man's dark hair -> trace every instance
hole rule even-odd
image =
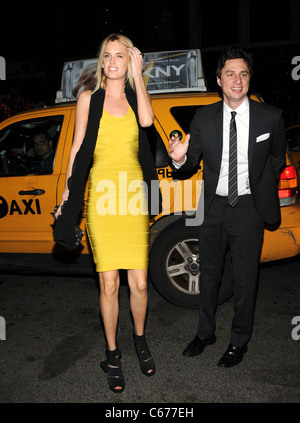
[[[219,58],[217,64],[216,75],[219,79],[221,76],[221,72],[224,67],[227,60],[238,59],[243,59],[246,63],[248,67],[249,71],[251,77],[253,73],[253,66],[252,68],[253,60],[251,54],[246,51],[241,47],[237,46],[232,46],[225,49]]]
[[[51,141],[51,138],[48,132],[44,130],[43,131],[40,127],[40,129],[36,129],[32,135],[32,139],[37,136],[40,135],[44,135],[45,138],[48,142]]]

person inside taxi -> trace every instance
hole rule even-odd
[[[44,132],[40,132],[36,133],[33,137],[33,146],[34,152],[38,160],[38,168],[36,162],[32,162],[32,167],[37,169],[42,173],[51,173],[53,169],[53,164],[55,155],[55,151],[53,149],[53,141],[49,135],[46,131]]]

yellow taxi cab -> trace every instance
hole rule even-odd
[[[28,270],[36,272],[51,272],[72,274],[89,273],[94,271],[88,240],[85,235],[80,245],[76,250],[68,252],[54,243],[52,233],[54,220],[51,215],[55,205],[60,202],[65,182],[66,170],[74,131],[76,102],[59,102],[54,106],[28,111],[14,116],[0,123],[0,270]],[[155,93],[150,90],[155,117],[154,125],[148,130],[154,155],[163,198],[163,211],[151,221],[149,274],[151,281],[161,295],[174,304],[191,308],[197,307],[200,289],[199,282],[200,276],[198,252],[197,227],[185,223],[197,213],[198,199],[201,191],[202,171],[202,164],[185,180],[174,179],[169,162],[167,151],[170,134],[174,131],[180,132],[185,137],[196,108],[221,100],[220,96],[216,93],[190,88],[178,93],[174,91]],[[261,258],[261,263],[291,257],[300,253],[300,205],[298,201],[298,188],[295,169],[287,154],[287,167],[281,175],[278,190],[281,203],[281,223],[279,228],[266,228]],[[223,302],[231,296],[233,288],[228,259],[220,289],[219,303]],[[52,160],[50,168],[44,169],[42,157],[37,157],[36,144],[47,142],[52,146]],[[80,226],[85,232],[85,216],[83,207]],[[178,73],[179,65],[175,66],[173,57],[173,70]],[[48,134],[45,141],[40,134]],[[151,75],[148,66],[147,77]],[[253,96],[258,101],[262,100],[257,96]],[[165,69],[164,76],[169,72]]]

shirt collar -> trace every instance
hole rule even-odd
[[[249,109],[249,100],[247,96],[243,102],[237,109],[233,110],[223,101],[223,107],[225,112],[229,114],[231,114],[232,111],[234,111],[239,115],[243,114],[243,113],[248,111]]]

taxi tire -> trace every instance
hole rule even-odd
[[[170,276],[168,269],[172,260],[176,262],[176,254],[178,255],[178,248],[183,242],[191,248],[193,260],[195,262],[195,256],[197,256],[198,240],[197,227],[187,227],[184,220],[180,220],[170,225],[160,232],[152,245],[149,258],[149,275],[151,282],[160,295],[171,303],[182,307],[195,309],[199,307],[199,293],[192,293],[174,283],[175,279]],[[218,305],[222,304],[232,297],[233,293],[233,282],[229,252],[226,254],[225,265],[219,292]],[[182,283],[187,283],[185,279],[192,276],[186,274],[181,277]],[[196,267],[196,262],[192,264]],[[180,256],[179,261],[183,260]],[[197,275],[199,278],[200,271]]]

